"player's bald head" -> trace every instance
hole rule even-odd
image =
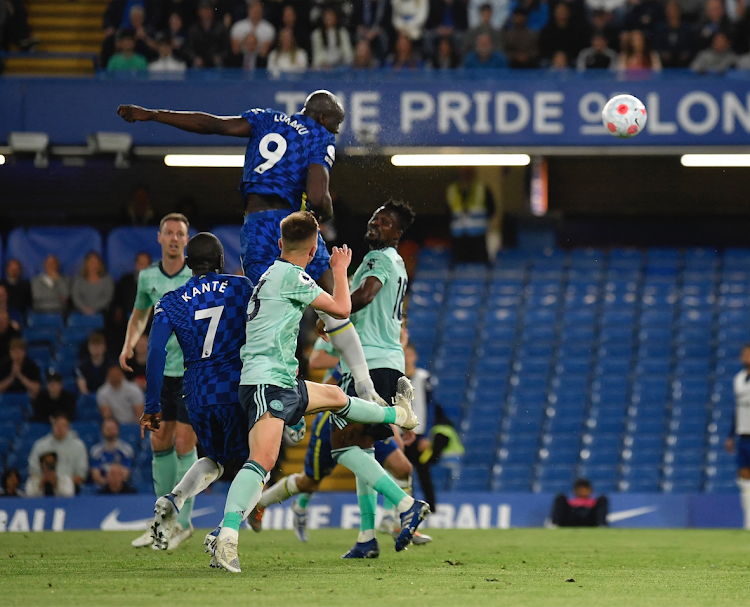
[[[213,234],[206,232],[201,232],[189,240],[186,249],[186,262],[188,266],[192,270],[194,275],[207,272],[223,272],[224,262],[224,253],[223,246],[219,239]]]
[[[341,102],[332,92],[325,90],[317,90],[310,94],[305,101],[302,113],[308,116],[323,126],[333,134],[337,134],[339,125],[344,120],[345,112]]]

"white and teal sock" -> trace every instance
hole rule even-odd
[[[177,455],[173,446],[167,449],[158,451],[153,451],[152,456],[152,471],[154,490],[157,497],[161,497],[171,492],[177,483]]]
[[[383,407],[372,402],[355,397],[348,397],[347,403],[343,408],[336,412],[336,415],[349,421],[359,423],[383,423],[390,424],[394,423],[399,425],[404,423],[406,419],[406,411],[399,407]]]
[[[209,458],[204,457],[195,462],[185,474],[180,482],[173,488],[174,500],[175,504],[181,512],[184,505],[187,500],[199,494],[223,474],[223,467]]]
[[[260,498],[267,471],[255,461],[248,460],[237,474],[230,487],[227,497],[224,514],[219,540],[230,538],[237,540],[240,526],[246,513],[254,508]]]
[[[359,543],[365,543],[375,538],[375,517],[377,505],[377,492],[363,480],[357,477],[356,487],[357,491],[357,496],[360,512],[360,531],[357,541]]]
[[[183,455],[177,455],[177,459],[176,476],[174,485],[178,484],[193,465],[198,461],[197,451],[194,447],[191,451]],[[190,525],[194,501],[194,497],[190,497],[185,502],[179,513],[177,520],[178,524],[184,529],[188,529]]]
[[[745,530],[750,530],[750,479],[737,478],[737,484],[740,490],[740,495],[744,518],[744,524],[743,526]]]
[[[375,392],[374,385],[371,378],[359,336],[350,319],[335,319],[326,313],[318,311],[318,315],[324,322],[327,333],[332,344],[339,353],[351,372],[357,394],[361,396]]]
[[[297,510],[302,511],[306,510],[308,504],[313,494],[311,493],[304,492],[300,493],[295,505]]]
[[[397,479],[391,475],[395,483],[408,495],[412,496],[412,481],[411,476],[407,479]],[[384,511],[383,515],[386,516],[396,517],[397,516],[395,504],[386,498],[385,497],[383,507]]]
[[[268,490],[264,491],[258,503],[258,507],[265,508],[274,503],[280,503],[293,496],[299,493],[296,483],[298,474],[294,474],[281,479]]]
[[[361,479],[376,491],[395,504],[398,512],[404,512],[413,506],[414,499],[403,491],[375,459],[373,449],[362,449],[358,447],[350,447],[332,451],[335,460],[353,472],[357,478]]]

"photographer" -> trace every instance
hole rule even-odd
[[[71,476],[57,472],[57,454],[53,452],[43,453],[39,458],[39,464],[41,471],[41,475],[32,475],[28,480],[25,487],[25,492],[27,497],[42,497],[46,496],[67,497],[73,497],[75,494],[75,485]]]

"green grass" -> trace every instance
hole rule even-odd
[[[381,537],[381,556],[378,560],[342,561],[338,557],[350,547],[356,535],[354,531],[328,530],[311,532],[308,545],[298,543],[291,532],[267,531],[258,536],[243,530],[240,541],[243,572],[237,575],[207,568],[209,557],[201,551],[202,532],[177,551],[164,553],[129,547],[132,532],[0,533],[0,606],[104,605],[173,606],[247,605],[277,607],[292,605],[441,607],[454,605],[553,606],[750,606],[750,536],[741,531],[584,529],[578,530],[433,530],[434,543],[397,554],[389,537]]]

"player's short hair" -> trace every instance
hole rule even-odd
[[[573,485],[574,489],[585,488],[592,490],[592,484],[588,479],[584,478],[578,478]]]
[[[411,226],[415,218],[415,214],[410,204],[402,200],[390,199],[382,206],[388,211],[398,216],[399,226],[402,232],[403,232]]]
[[[190,224],[187,218],[184,214],[175,212],[165,215],[161,220],[159,226],[159,232],[163,229],[164,224],[169,221],[177,221],[181,222],[185,224],[186,228],[189,228]]]
[[[317,235],[319,231],[319,225],[317,220],[311,212],[303,211],[291,213],[280,222],[282,244],[285,248],[296,249]]]
[[[223,270],[224,250],[221,242],[214,234],[207,232],[201,232],[189,240],[186,249],[186,262],[189,268],[194,270],[206,267],[211,267],[209,268]]]

